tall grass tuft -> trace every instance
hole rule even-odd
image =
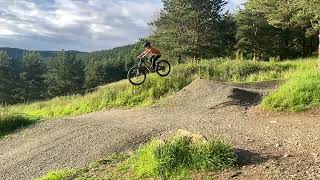
[[[39,180],[69,180],[74,178],[77,173],[76,171],[72,170],[62,170],[60,171],[52,171],[48,173],[44,176],[38,179]]]
[[[137,151],[137,152],[129,161],[135,175],[139,178],[159,177],[163,178],[174,177],[181,177],[188,176],[189,172],[197,170],[208,171],[216,171],[232,167],[236,161],[236,156],[231,146],[220,141],[197,142],[193,142],[189,139],[185,137],[180,137],[176,136],[164,142],[159,140],[154,140],[147,144]]]

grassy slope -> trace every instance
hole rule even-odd
[[[296,72],[293,77],[282,86],[276,91],[265,98],[262,103],[262,106],[269,110],[276,111],[285,111],[298,112],[303,111],[314,108],[318,108],[320,105],[320,72],[315,69],[311,70],[307,70]]]
[[[146,83],[138,87],[131,85],[125,80],[100,87],[97,91],[83,96],[79,95],[60,97],[47,101],[39,102],[23,105],[17,105],[9,107],[0,107],[0,112],[7,112],[0,114],[0,134],[5,132],[7,133],[21,127],[36,121],[30,121],[36,119],[55,118],[69,116],[79,115],[97,111],[110,108],[142,106],[149,105],[157,101],[178,91],[189,84],[196,78],[200,76],[212,80],[228,82],[254,82],[268,80],[287,79],[291,74],[297,70],[306,69],[310,69],[316,65],[314,59],[308,59],[292,61],[278,62],[270,62],[234,61],[220,59],[202,61],[197,63],[191,63],[174,66],[172,74],[166,78],[162,78],[154,74],[148,75],[148,79]],[[15,121],[15,119],[25,119],[21,121]],[[18,117],[16,114],[20,114]]]

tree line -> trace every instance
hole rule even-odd
[[[243,9],[235,13],[231,14],[224,8],[228,1],[222,0],[162,0],[163,4],[163,8],[160,13],[159,17],[149,24],[153,27],[153,35],[149,38],[159,46],[169,57],[182,56],[186,57],[203,58],[220,57],[225,56],[234,57],[238,55],[251,59],[258,60],[268,60],[272,57],[280,60],[284,59],[308,56],[312,55],[319,48],[320,30],[320,1],[316,0],[248,0],[245,4]]]
[[[0,105],[9,104],[23,103],[52,98],[58,96],[70,95],[78,93],[84,93],[90,91],[100,85],[120,80],[126,78],[127,68],[133,65],[132,57],[135,50],[141,46],[139,43],[139,47],[135,45],[130,45],[115,49],[89,53],[77,53],[70,51],[62,51],[57,53],[54,57],[48,58],[44,58],[37,52],[26,52],[21,59],[12,58],[4,51],[0,51]]]

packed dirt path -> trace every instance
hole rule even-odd
[[[255,106],[260,102],[261,96],[268,90],[274,88],[274,84],[270,83],[264,84],[235,86],[207,81],[199,79],[175,95],[147,108],[137,109],[109,110],[76,117],[54,120],[46,120],[34,126],[16,133],[0,141],[0,180],[23,180],[36,178],[51,170],[72,167],[83,167],[94,161],[116,152],[124,151],[135,147],[153,137],[173,132],[179,129],[183,129],[202,134],[210,138],[222,138],[230,141],[235,148],[239,158],[239,167],[229,171],[211,174],[217,179],[320,179],[320,136],[319,132],[320,126],[320,119],[317,113],[295,114],[282,114],[276,115],[258,111]]]

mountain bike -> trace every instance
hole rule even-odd
[[[128,72],[128,75],[127,75],[129,82],[133,85],[142,85],[146,80],[148,72],[149,73],[156,72],[159,76],[164,77],[168,76],[170,74],[171,70],[171,66],[169,62],[165,60],[159,60],[157,61],[154,69],[152,68],[152,64],[149,62],[141,58],[139,58],[139,62],[137,66],[132,67]]]

